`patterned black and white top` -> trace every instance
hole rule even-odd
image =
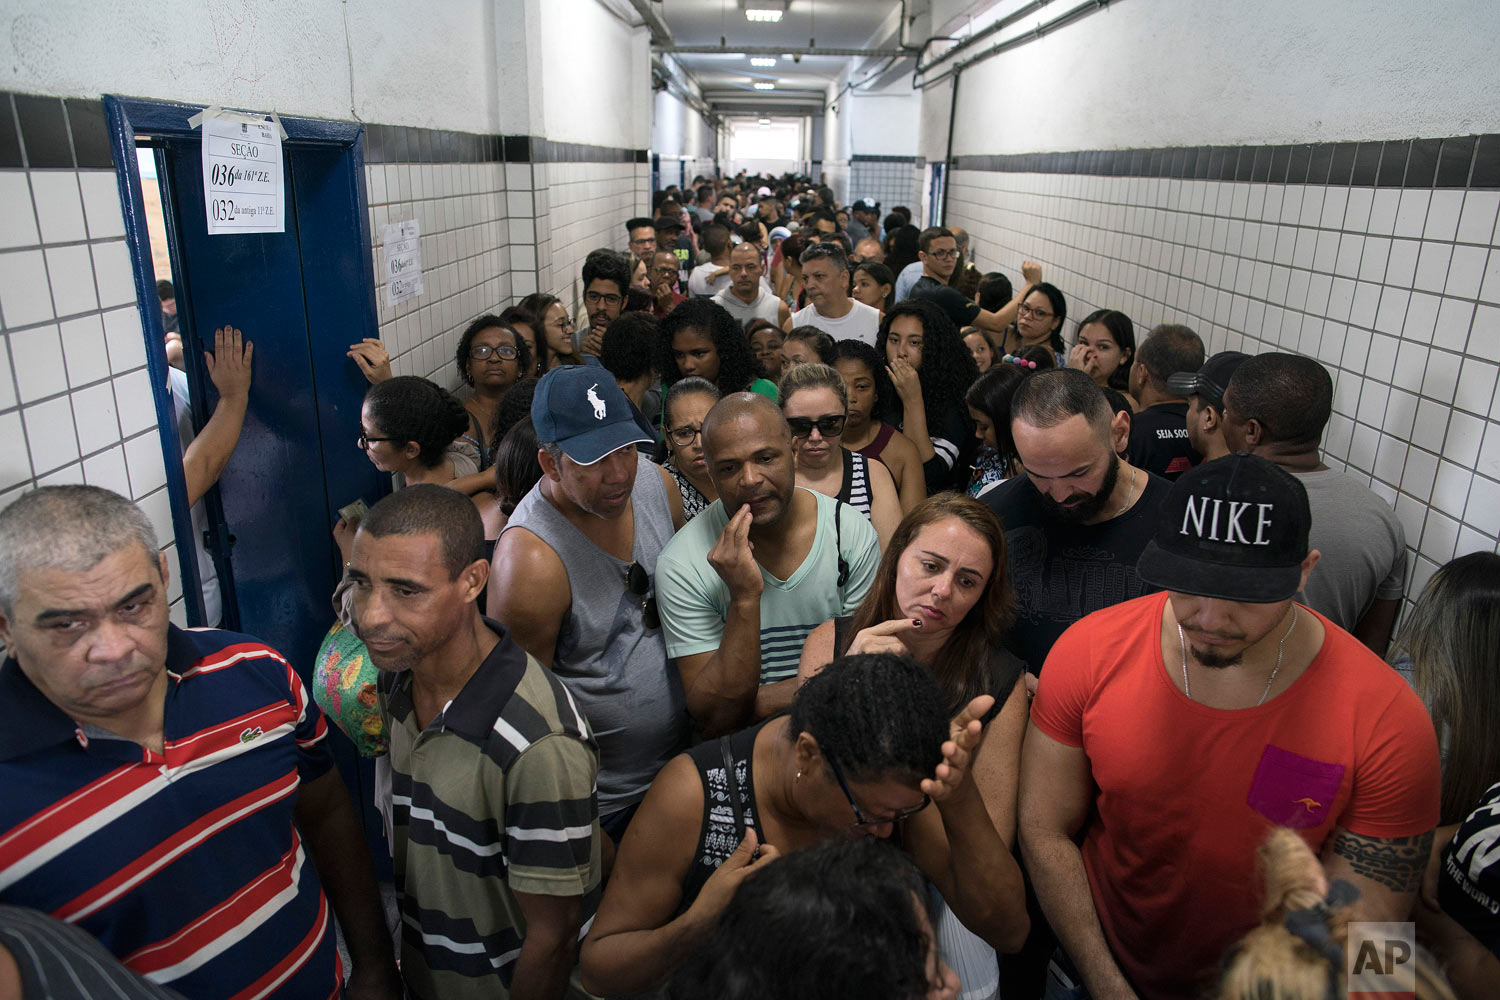
[[[693,485],[684,474],[673,465],[670,459],[663,463],[663,469],[670,473],[678,485],[683,502],[684,522],[689,521],[708,506],[712,502]]]
[[[845,448],[842,452],[843,464],[842,485],[836,499],[855,508],[869,519],[871,513],[872,493],[870,488],[868,472],[869,460],[865,455]]]
[[[753,783],[752,764],[754,741],[765,722],[728,736],[729,754],[734,768],[743,823],[736,820],[734,798],[730,795],[721,740],[708,740],[687,751],[698,771],[704,792],[704,807],[699,843],[683,885],[680,912],[690,906],[708,879],[739,845],[748,827],[754,827],[760,844],[766,844],[766,837],[758,822]]]

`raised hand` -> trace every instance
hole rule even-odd
[[[950,723],[950,737],[942,746],[943,761],[936,766],[933,778],[923,779],[920,789],[936,804],[950,797],[963,782],[969,770],[973,753],[983,738],[982,718],[993,707],[995,700],[991,695],[982,695],[972,700]]]
[[[894,386],[904,405],[921,407],[922,393],[918,373],[906,360],[899,358],[888,365],[888,371]]]
[[[223,398],[244,398],[248,396],[251,383],[253,344],[244,340],[241,331],[230,326],[214,330],[214,353],[205,353],[204,360],[210,379]]]
[[[365,338],[360,343],[352,345],[346,356],[353,359],[362,373],[372,385],[389,379],[393,376],[390,363],[391,358],[382,341],[376,338]]]
[[[1032,261],[1024,261],[1021,268],[1024,284],[1030,286],[1040,283],[1043,279],[1043,274],[1041,265]]]
[[[847,655],[862,653],[892,653],[900,655],[910,655],[910,651],[902,639],[904,635],[920,630],[922,626],[921,620],[902,618],[879,623],[856,633],[849,647]]]
[[[752,517],[750,505],[743,505],[728,522],[707,557],[710,564],[729,588],[732,598],[745,598],[758,596],[762,592],[764,584],[760,568],[753,555],[753,547],[748,538]]]

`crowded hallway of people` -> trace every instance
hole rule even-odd
[[[1348,995],[1483,1000],[1500,994],[1500,215],[1500,11],[1482,2],[1228,5],[1176,0],[495,0],[286,6],[175,0],[93,24],[67,3],[15,0],[0,79],[0,998],[962,1000],[1330,1000]]]

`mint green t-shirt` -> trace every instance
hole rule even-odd
[[[762,570],[763,587],[760,618],[761,684],[766,684],[794,677],[806,638],[813,629],[834,617],[851,614],[863,599],[874,578],[881,555],[875,531],[867,518],[846,504],[839,518],[838,532],[842,553],[850,571],[846,584],[840,591],[835,546],[835,499],[812,492],[817,502],[817,525],[813,544],[802,564],[784,581]],[[730,602],[729,589],[706,559],[729,520],[721,501],[715,501],[677,532],[662,551],[656,565],[655,588],[669,657],[676,658],[714,651],[720,647]]]

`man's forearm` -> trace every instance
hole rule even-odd
[[[335,911],[356,971],[362,966],[378,968],[397,976],[392,941],[384,920],[366,841],[351,801],[336,770],[303,786],[296,813],[296,822],[325,891]]]
[[[752,599],[731,601],[719,649],[701,668],[686,694],[689,711],[704,736],[715,736],[734,731],[747,722],[754,709],[760,680],[760,598],[758,594]]]
[[[217,482],[237,445],[248,404],[248,395],[221,396],[211,417],[184,452],[183,461],[189,504],[194,504]]]
[[[1013,954],[1024,944],[1030,925],[1026,911],[1024,881],[1014,857],[995,828],[980,792],[971,780],[967,780],[938,806],[947,840],[952,898],[946,900],[962,921],[999,951]]]
[[[556,1000],[564,995],[574,965],[575,943],[572,939],[545,940],[539,935],[526,935],[515,963],[509,994],[512,1000]]]
[[[789,709],[800,682],[796,676],[785,680],[758,686],[755,695],[754,720],[759,721]]]
[[[1114,1000],[1134,998],[1134,994],[1109,949],[1093,901],[1080,850],[1069,838],[1060,833],[1023,833],[1021,841],[1025,860],[1043,911],[1069,958],[1082,977],[1093,1000]]]

